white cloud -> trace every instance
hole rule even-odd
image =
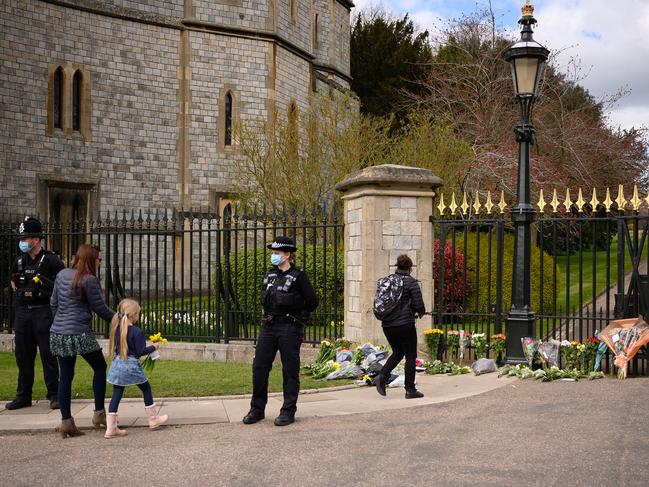
[[[649,45],[646,41],[646,31],[649,27],[649,3],[645,0],[626,0],[617,4],[606,0],[547,0],[539,4],[534,16],[539,20],[534,37],[552,50],[560,50],[557,57],[560,66],[567,66],[572,57],[579,58],[587,77],[580,82],[597,98],[612,94],[621,88],[628,88],[631,92],[609,113],[612,124],[627,128],[643,125],[649,128],[649,82],[649,63]]]
[[[649,44],[646,40],[646,33],[649,29],[649,0],[625,0],[614,2],[607,0],[535,0],[535,16],[539,22],[535,29],[535,38],[557,54],[557,59],[560,69],[567,69],[571,58],[577,58],[581,61],[582,71],[589,76],[579,82],[597,99],[613,94],[621,88],[626,88],[630,91],[608,115],[611,125],[625,128],[645,126],[649,128]],[[461,15],[463,9],[467,14],[477,6],[482,9],[487,3],[483,0],[354,0],[358,10],[377,3],[398,16],[408,11],[418,27],[434,31],[439,24],[439,17],[448,19]],[[496,17],[506,22],[513,16],[517,18],[524,0],[492,0]],[[516,29],[515,20],[512,20],[512,30]]]

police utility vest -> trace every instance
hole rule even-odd
[[[19,304],[28,305],[48,305],[52,294],[54,282],[50,276],[45,276],[39,272],[46,260],[52,256],[57,256],[54,252],[43,250],[41,256],[34,260],[31,259],[28,254],[24,254],[18,257],[16,262],[17,268],[17,273],[13,279],[16,286],[16,291]]]
[[[295,289],[295,283],[297,279],[302,271],[292,266],[286,273],[282,273],[277,269],[271,270],[265,277],[262,284],[261,303],[266,313],[273,315],[279,315],[294,312],[298,312],[304,309],[305,303],[304,299],[300,293]]]

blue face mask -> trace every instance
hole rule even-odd
[[[275,266],[279,266],[280,265],[282,261],[282,257],[278,254],[271,254],[271,259],[270,257],[271,263],[271,264]]]
[[[28,242],[24,241],[20,241],[19,244],[19,248],[22,252],[27,253],[31,251],[32,249]]]

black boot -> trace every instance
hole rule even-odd
[[[275,417],[274,424],[277,426],[285,426],[290,424],[294,422],[296,420],[295,419],[294,415],[289,414],[285,413],[281,413],[276,419]]]
[[[385,396],[386,396],[386,378],[381,374],[380,374],[376,376],[374,380],[377,391],[380,395]]]
[[[253,424],[262,420],[265,418],[265,414],[263,412],[252,410],[250,410],[248,414],[243,418],[243,423],[246,424]]]
[[[5,407],[8,410],[15,410],[27,407],[31,407],[32,405],[31,399],[28,400],[20,398],[17,398],[12,401],[6,404]]]
[[[424,394],[415,389],[411,389],[413,390],[407,390],[405,394],[405,398],[407,399],[411,399],[420,398],[424,397]]]

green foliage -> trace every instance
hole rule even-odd
[[[361,168],[385,162],[391,142],[388,136],[392,120],[361,115],[358,108],[358,99],[333,89],[329,92],[311,96],[307,110],[293,110],[290,117],[281,113],[270,122],[260,119],[244,120],[235,127],[235,142],[241,154],[236,160],[235,168],[237,185],[236,192],[243,203],[261,203],[286,209],[321,206],[339,196],[334,193],[334,186],[348,174]]]
[[[496,279],[497,275],[496,240],[495,235],[492,236],[492,245],[491,264],[488,259],[489,234],[482,232],[470,232],[467,239],[467,250],[465,256],[467,264],[467,272],[470,277],[472,288],[466,304],[466,309],[476,312],[488,312],[490,303],[496,303]],[[531,265],[531,293],[532,307],[537,313],[544,309],[548,309],[552,306],[553,286],[552,268],[553,262],[552,257],[544,252],[542,253],[536,246],[532,246]],[[512,275],[513,267],[509,264],[513,261],[514,247],[514,236],[505,232],[504,237],[503,259],[504,259],[502,282],[502,313],[507,313],[511,306],[512,282]],[[543,262],[543,307],[541,307],[541,287],[540,260],[542,256]],[[463,236],[458,234],[455,247],[464,252]],[[479,240],[479,262],[477,262],[478,254],[478,238]],[[490,263],[492,272],[489,274]]]
[[[405,100],[405,90],[417,91],[416,81],[422,77],[425,71],[425,65],[433,58],[427,30],[416,34],[414,24],[407,14],[402,18],[394,19],[382,10],[368,13],[360,12],[353,21],[350,43],[352,90],[360,96],[362,113],[383,116],[395,114],[399,123],[406,116],[401,110]]]
[[[408,123],[394,135],[394,142],[391,147],[389,160],[394,161],[398,164],[429,169],[445,182],[444,191],[459,191],[464,169],[469,159],[473,156],[470,146],[456,137],[452,125],[433,118],[421,112],[409,112],[408,117]]]
[[[342,248],[338,247],[338,254],[334,255],[334,246],[317,246],[307,245],[297,256],[296,266],[304,270],[313,286],[320,301],[319,309],[326,305],[330,310],[334,305],[334,300],[338,309],[342,310],[344,302],[344,265]],[[230,254],[233,289],[236,297],[236,307],[248,314],[249,319],[253,320],[261,314],[261,307],[259,296],[263,279],[271,266],[269,262],[270,251],[264,248],[259,248]],[[235,259],[238,264],[235,269]]]

